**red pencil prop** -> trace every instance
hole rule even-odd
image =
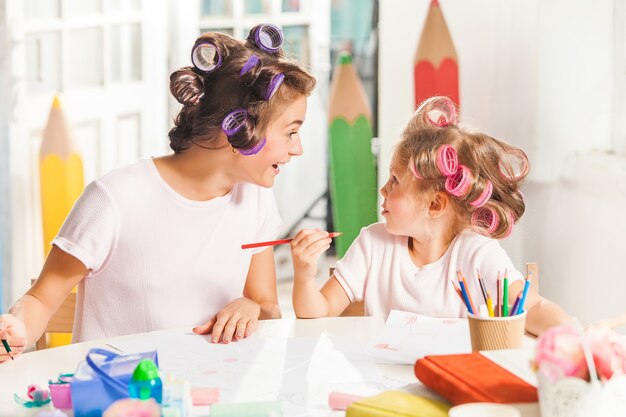
[[[249,244],[245,244],[240,247],[243,249],[247,249],[267,246],[271,246],[290,243],[290,242],[294,239],[290,238],[288,239],[284,239],[272,241],[253,243]],[[333,233],[329,233],[329,237],[332,238],[342,235],[342,233],[340,232],[331,232]]]

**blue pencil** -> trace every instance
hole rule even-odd
[[[463,281],[459,281],[459,284],[461,289],[461,293],[470,314],[475,314],[472,309],[471,306],[468,296],[466,288]]]
[[[516,313],[519,312],[520,314],[524,311],[523,309],[525,301],[530,284],[530,280],[526,279],[522,295],[522,297],[518,306]]]

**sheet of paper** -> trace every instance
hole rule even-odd
[[[389,389],[396,389],[414,381],[386,377],[380,374],[379,368],[365,351],[366,347],[347,337],[333,337],[323,334],[319,337],[287,337],[262,338],[255,335],[241,341],[228,344],[213,344],[207,336],[200,336],[184,331],[170,331],[151,334],[139,340],[118,342],[111,344],[116,348],[128,353],[157,349],[162,372],[170,372],[179,378],[189,379],[191,386],[220,387],[220,403],[283,400],[284,415],[295,416],[322,416],[335,415],[328,409],[328,395],[333,391],[365,396],[373,395]]]
[[[379,361],[400,364],[414,364],[416,360],[426,355],[467,353],[471,353],[471,344],[467,319],[449,318],[435,318],[402,311],[392,310],[383,328],[367,349],[368,353]]]

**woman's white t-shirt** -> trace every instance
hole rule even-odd
[[[89,184],[75,205],[52,244],[80,260],[91,271],[79,285],[73,335],[74,342],[204,323],[228,303],[242,295],[252,255],[266,249],[242,250],[241,244],[275,239],[282,224],[272,191],[252,184],[236,184],[228,194],[206,201],[193,201],[181,196],[162,179],[151,159],[145,159],[116,170]]]
[[[362,229],[344,257],[337,263],[334,274],[352,302],[364,300],[366,315],[387,316],[391,310],[401,310],[436,317],[465,317],[467,312],[451,282],[458,282],[456,270],[460,270],[465,277],[475,304],[485,304],[477,278],[478,270],[495,301],[496,295],[496,280],[499,272],[502,276],[507,270],[509,284],[522,278],[522,274],[515,269],[510,259],[497,240],[472,232],[464,232],[455,237],[442,257],[433,263],[418,267],[413,263],[408,250],[408,237],[393,235],[387,232],[384,223],[376,223]]]

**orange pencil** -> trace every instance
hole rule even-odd
[[[471,296],[469,287],[465,279],[461,273],[459,269],[457,272],[459,279],[459,281],[462,281],[466,289],[468,298],[472,310],[477,316],[478,314],[478,310],[476,309]]]
[[[257,247],[273,246],[277,245],[290,243],[294,238],[287,238],[289,239],[284,239],[271,241],[261,242],[246,244],[241,245],[241,249],[259,248]],[[332,238],[342,235],[342,232],[333,232],[328,234],[331,239]]]

